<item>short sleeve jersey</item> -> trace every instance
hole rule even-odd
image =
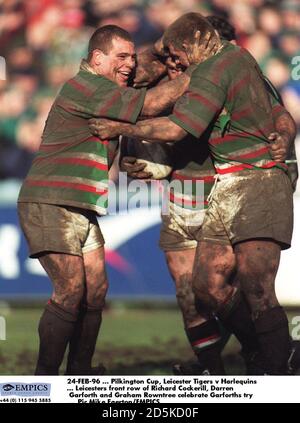
[[[187,91],[176,104],[169,118],[175,123],[199,139],[204,133],[209,135],[209,144],[216,171],[221,174],[239,171],[246,169],[260,169],[278,166],[286,169],[285,165],[274,162],[271,157],[268,146],[268,135],[275,130],[272,114],[272,106],[264,84],[263,76],[255,60],[246,50],[224,41],[224,46],[219,53],[197,66],[192,75],[190,85]],[[224,109],[230,118],[229,124],[224,127],[221,113]]]
[[[102,140],[90,134],[88,120],[93,117],[99,117],[115,119],[126,122],[135,123],[138,116],[143,106],[146,89],[138,90],[128,87],[122,88],[112,81],[102,76],[94,74],[84,69],[80,69],[79,73],[65,84],[56,98],[48,116],[42,137],[41,145],[30,170],[22,186],[18,202],[34,202],[61,205],[66,205],[93,210],[100,214],[106,214],[108,195],[108,172],[109,162],[108,141]]]

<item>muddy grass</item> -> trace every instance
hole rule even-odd
[[[185,337],[181,316],[177,308],[161,309],[132,309],[118,306],[118,308],[111,308],[104,313],[103,323],[94,358],[94,366],[102,362],[107,369],[106,375],[172,375],[172,365],[179,362],[184,363],[191,361],[194,357]],[[0,341],[0,375],[32,375],[34,371],[38,348],[38,341],[37,328],[42,308],[8,308],[4,309],[0,307],[0,315],[5,316],[7,331],[7,341]],[[241,375],[245,374],[243,362],[238,353],[240,348],[235,338],[232,336],[226,347],[223,355],[227,374],[232,375]],[[289,313],[289,321],[292,322],[294,316],[300,315],[299,309]],[[64,371],[65,365],[63,362],[61,375]],[[290,328],[292,333],[292,324]]]

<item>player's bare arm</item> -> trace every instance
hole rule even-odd
[[[138,57],[138,65],[136,70],[136,74],[134,80],[134,87],[138,87],[137,88],[146,86],[157,81],[167,73],[167,68],[165,64],[165,54],[163,46],[162,39],[159,39],[155,44],[139,54]]]
[[[275,126],[276,132],[269,135],[269,140],[272,141],[270,149],[271,154],[274,160],[278,162],[282,162],[286,160],[289,155],[292,148],[293,148],[294,142],[296,135],[296,128],[294,120],[288,112],[286,112],[278,117],[275,121]]]
[[[174,80],[163,83],[158,86],[147,91],[145,99],[143,108],[141,112],[141,116],[148,117],[153,117],[158,115],[162,112],[167,109],[175,103],[184,93],[187,89],[189,85],[190,81],[190,75],[193,69],[191,66],[185,73],[183,73]]]
[[[97,136],[101,139],[108,139],[117,137],[121,134],[125,136],[142,140],[146,139],[151,142],[165,142],[178,141],[184,138],[187,134],[187,132],[173,122],[167,117],[162,117],[160,118],[150,119],[139,122],[135,125],[104,119],[91,119],[89,122],[90,129],[93,135]]]

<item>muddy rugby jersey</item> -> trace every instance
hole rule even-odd
[[[190,85],[187,91],[176,104],[169,118],[175,123],[197,138],[205,134],[209,137],[209,145],[217,173],[224,174],[249,169],[264,169],[276,166],[286,170],[286,165],[274,162],[271,157],[268,145],[268,135],[274,131],[271,102],[264,85],[263,76],[254,58],[244,49],[225,42],[223,49],[219,53],[197,66],[192,75]],[[229,124],[224,126],[220,114],[224,107],[230,116]]]
[[[73,206],[85,209],[93,210],[99,214],[106,214],[108,194],[108,178],[109,156],[114,154],[108,151],[108,141],[103,141],[91,134],[88,125],[88,120],[93,117],[99,117],[116,119],[134,124],[143,106],[146,89],[136,90],[132,88],[122,88],[112,81],[104,77],[91,72],[85,61],[76,76],[65,83],[54,102],[47,119],[42,137],[41,145],[21,189],[18,202],[31,202]]]

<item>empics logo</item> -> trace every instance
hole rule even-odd
[[[7,392],[8,391],[12,391],[10,390],[14,389],[14,386],[10,384],[6,384],[2,386],[3,390]]]
[[[21,382],[14,383],[8,383],[0,384],[0,392],[1,396],[21,396],[25,397],[40,396],[50,396],[51,384],[43,383],[30,383],[26,384]]]
[[[6,62],[4,57],[0,56],[0,80],[6,80]]]

